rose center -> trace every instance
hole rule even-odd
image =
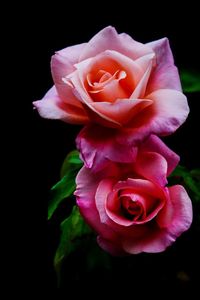
[[[144,211],[142,204],[137,199],[137,197],[133,198],[128,196],[122,196],[121,199],[121,207],[122,211],[126,218],[133,220],[138,220],[141,218],[142,218]]]
[[[103,101],[110,102],[114,102],[118,99],[124,99],[128,97],[129,96],[129,92],[124,87],[123,78],[124,80],[127,76],[126,72],[124,70],[120,70],[118,69],[112,73],[112,72],[101,69],[96,72],[91,72],[87,74],[86,81],[87,89],[91,96],[93,100],[93,101],[97,101],[99,102]]]
[[[110,73],[104,70],[100,70],[94,75],[90,73],[87,76],[87,81],[89,86],[94,88],[98,86],[100,89],[100,87],[104,87],[105,85],[110,83],[113,80],[120,80],[126,77],[126,72],[124,71],[117,70],[113,75]]]

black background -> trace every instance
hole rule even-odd
[[[32,110],[32,101],[41,99],[46,92],[52,85],[50,69],[50,59],[54,52],[68,46],[88,41],[95,34],[107,25],[112,25],[120,32],[125,32],[131,35],[134,39],[145,43],[165,36],[169,38],[176,64],[179,69],[186,68],[198,70],[199,57],[197,8],[193,5],[185,7],[183,3],[177,10],[171,3],[159,3],[161,4],[152,3],[148,5],[143,3],[140,7],[133,4],[123,3],[110,5],[101,3],[82,4],[76,3],[59,3],[49,4],[43,7],[35,4],[24,7],[25,11],[19,30],[23,37],[24,45],[22,51],[26,59],[25,68],[26,95],[24,105],[28,110],[31,122],[31,146],[29,158],[32,167],[31,172],[32,178],[30,193],[33,199],[27,204],[27,216],[30,226],[30,242],[26,247],[29,268],[31,272],[36,269],[37,274],[34,278],[34,287],[40,286],[49,291],[56,289],[56,280],[52,265],[53,257],[58,242],[59,232],[58,219],[54,218],[48,225],[46,221],[47,205],[49,189],[59,178],[59,170],[63,160],[68,152],[75,148],[75,138],[80,129],[80,126],[73,126],[57,121],[47,120],[40,118],[36,110]],[[193,225],[190,230],[180,237],[174,245],[164,253],[155,255],[139,255],[137,261],[132,269],[128,268],[125,260],[119,260],[115,262],[114,281],[133,278],[136,285],[141,281],[145,284],[149,281],[157,284],[177,284],[180,290],[198,281],[198,272],[199,231]],[[172,136],[165,138],[166,143],[181,156],[181,163],[189,168],[200,167],[199,156],[200,148],[198,144],[199,130],[199,93],[187,95],[191,111],[186,123]],[[105,281],[95,273],[84,280]],[[179,271],[186,273],[190,280],[177,277]],[[70,288],[68,284],[71,279],[67,275],[66,290]],[[63,210],[59,212],[61,217],[65,215]],[[69,271],[74,268],[70,264]],[[63,207],[68,213],[68,207]],[[124,285],[120,284],[123,290]]]

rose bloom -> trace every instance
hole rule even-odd
[[[75,194],[77,198],[77,204],[84,219],[98,234],[97,240],[100,246],[106,251],[114,255],[135,254],[142,252],[159,252],[163,251],[176,240],[177,237],[190,227],[192,220],[192,205],[187,193],[183,187],[179,185],[166,187],[167,182],[166,177],[175,167],[179,160],[178,156],[165,146],[158,137],[151,136],[138,149],[136,161],[131,164],[109,162],[105,168],[97,172],[84,166],[78,174],[76,179],[77,187]]]
[[[33,102],[42,117],[53,119],[59,119],[74,124],[86,124],[95,123],[111,128],[117,128],[124,138],[141,139],[151,133],[166,135],[175,131],[185,120],[189,111],[186,98],[182,93],[178,72],[174,64],[173,58],[167,37],[145,44],[140,43],[134,40],[128,35],[124,33],[118,34],[115,29],[111,27],[107,27],[95,35],[89,42],[69,47],[57,52],[52,58],[51,63],[52,76],[55,84],[47,93],[42,100]]]

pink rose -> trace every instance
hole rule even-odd
[[[109,162],[104,169],[98,172],[93,172],[93,170],[85,167],[81,169],[76,179],[77,187],[75,194],[77,198],[77,204],[84,219],[98,234],[97,241],[102,248],[114,255],[133,254],[144,252],[159,252],[163,251],[176,240],[177,237],[190,227],[192,220],[192,207],[191,202],[183,186],[177,185],[170,187],[166,187],[167,182],[166,177],[174,168],[178,162],[178,156],[169,149],[166,152],[166,145],[163,149],[163,142],[158,143],[158,137],[155,144],[155,137],[151,136],[146,143],[142,144],[138,150],[135,163],[126,164]]]
[[[150,43],[144,44],[135,41],[128,35],[124,33],[118,34],[115,29],[111,27],[107,27],[94,36],[88,43],[72,46],[59,51],[52,57],[51,68],[53,79],[55,84],[45,96],[42,100],[34,102],[35,107],[37,108],[41,116],[52,119],[58,119],[75,124],[80,124],[97,123],[104,126],[112,128],[126,128],[124,136],[128,136],[134,139],[142,138],[150,133],[160,134],[165,135],[174,132],[185,120],[189,111],[186,98],[182,93],[178,72],[174,64],[173,58],[167,38],[161,39]]]

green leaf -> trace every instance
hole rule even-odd
[[[194,72],[183,70],[180,75],[181,75],[181,80],[184,93],[185,92],[200,92],[200,74],[199,74],[196,72]]]
[[[200,200],[200,169],[195,169],[190,171],[188,170],[184,167],[179,165],[173,172],[169,177],[169,184],[177,184],[179,183],[184,185],[184,186],[188,191],[191,195],[192,200],[195,201],[199,202]]]
[[[77,207],[78,206],[74,206],[71,215],[67,218],[61,223],[61,236],[60,243],[56,252],[54,261],[54,265],[59,279],[62,263],[64,259],[65,258],[72,252],[78,248],[81,244],[86,235],[88,235],[92,232],[81,216]]]
[[[54,185],[51,189],[51,200],[49,201],[48,210],[48,220],[50,219],[57,208],[62,201],[71,195],[72,195],[75,190],[76,186],[75,181],[76,176],[83,164],[78,155],[79,155],[77,150],[76,152],[76,150],[69,153],[64,161],[64,162],[61,169],[61,180]]]
[[[52,191],[51,195],[51,200],[49,201],[48,210],[48,220],[50,219],[60,203],[66,198],[70,196],[74,192],[75,188],[75,182],[74,175],[69,172],[69,174],[64,176],[57,184],[52,187],[51,191]]]
[[[184,177],[188,172],[186,168],[180,165],[179,164],[171,174],[169,177],[180,176],[180,177]]]
[[[76,150],[74,150],[70,152],[66,157],[61,168],[61,178],[68,173],[68,170],[73,168],[74,169],[80,169],[82,167],[83,163],[80,159],[79,156],[79,152]]]
[[[90,244],[90,248],[89,246],[87,250],[86,261],[86,265],[87,271],[92,271],[96,269],[105,269],[110,270],[111,268],[111,258],[109,254],[102,249],[100,247],[97,243],[96,240],[96,236],[95,238]]]

